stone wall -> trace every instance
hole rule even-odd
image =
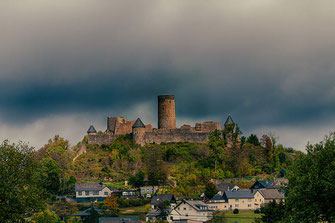
[[[99,134],[99,133],[97,134],[88,134],[88,144],[96,144],[100,145],[105,144],[103,145],[108,145],[112,144],[113,141],[118,137],[117,135],[113,135],[106,133]]]
[[[163,143],[163,142],[167,143],[174,142],[183,142],[202,143],[206,143],[210,134],[209,132],[201,132],[197,133],[185,131],[176,131],[174,132],[145,132],[143,138],[139,138],[135,139],[136,143],[143,145],[147,143],[151,143],[155,142],[157,144]]]

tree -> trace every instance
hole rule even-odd
[[[287,216],[288,220],[292,222],[335,222],[335,206],[333,201],[335,201],[335,132],[325,137],[324,141],[313,145],[308,144],[306,149],[308,154],[302,155],[293,161],[293,165],[288,169],[288,178],[289,182],[287,187],[288,193],[286,197],[286,204],[288,209]]]
[[[218,192],[218,190],[215,184],[210,181],[208,181],[205,186],[205,196],[209,199],[210,199],[215,196]]]
[[[72,215],[77,212],[78,212],[78,209],[75,203],[71,203],[66,201],[65,199],[61,199],[53,203],[53,204],[50,208],[50,210],[54,211],[59,217],[61,220],[65,220]]]
[[[39,179],[40,185],[48,192],[51,194],[57,195],[60,191],[61,186],[62,172],[55,160],[54,160],[50,158],[45,158],[40,162]]]
[[[118,204],[117,199],[119,199],[115,196],[114,195],[107,197],[103,202],[103,207],[107,215],[114,217],[115,217],[119,216],[119,212],[120,212],[118,208],[119,207]]]
[[[138,171],[135,175],[135,176],[130,177],[129,180],[129,184],[133,186],[134,187],[138,188],[144,185],[144,179],[145,175],[143,171],[139,170],[141,171]]]
[[[247,138],[246,142],[247,142],[256,146],[259,146],[260,144],[259,140],[257,136],[253,134],[252,134]]]
[[[46,210],[38,212],[33,214],[32,219],[32,223],[58,223],[58,216],[55,214],[56,213],[47,209]]]
[[[165,165],[164,165],[162,152],[159,147],[154,146],[150,148],[147,148],[146,155],[146,166],[148,177],[149,185],[155,186],[156,185],[160,186],[165,184],[167,180],[167,170]]]
[[[281,222],[284,218],[285,210],[285,206],[282,200],[278,204],[277,202],[273,200],[266,206],[262,208],[262,214],[263,212],[262,219],[263,223],[272,223]]]
[[[42,208],[43,208],[44,202],[43,190],[38,187],[37,172],[37,163],[34,158],[34,148],[31,147],[21,142],[17,144],[11,144],[6,139],[0,146],[0,222],[23,222],[25,217],[30,215]]]
[[[212,153],[211,157],[209,158],[212,160],[214,160],[214,167],[216,173],[217,166],[217,162],[222,162],[223,160],[224,151],[225,143],[223,138],[222,137],[222,131],[216,130],[214,132],[210,134],[209,139],[207,144],[210,149],[211,149]]]

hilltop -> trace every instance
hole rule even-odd
[[[271,179],[285,176],[287,167],[291,165],[292,161],[302,153],[290,148],[285,148],[281,144],[276,145],[274,140],[265,134],[260,140],[254,134],[247,138],[243,137],[232,146],[227,145],[226,140],[222,139],[219,131],[214,131],[206,144],[183,142],[175,143],[149,144],[143,146],[137,145],[129,135],[120,136],[110,145],[89,145],[86,137],[71,149],[67,140],[57,136],[35,153],[39,159],[53,158],[62,172],[62,181],[91,182],[103,182],[112,187],[123,188],[131,187],[124,184],[140,172],[144,172],[143,184],[157,183],[164,187],[165,192],[170,192],[182,197],[198,197],[204,190],[205,184],[211,179],[217,179],[221,180],[235,178],[241,180],[239,184],[246,187],[251,184],[253,179]],[[67,187],[60,185],[59,192],[71,191],[71,183],[66,183]]]

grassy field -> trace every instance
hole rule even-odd
[[[233,214],[233,211],[225,211],[220,213],[219,216],[221,213],[227,218],[227,222],[230,223],[251,223],[253,222],[255,218],[260,218],[261,216],[261,214],[255,214],[254,211],[248,210],[240,210],[238,214]]]
[[[129,217],[134,216],[139,217],[140,220],[145,220],[145,216],[147,212],[146,211],[146,206],[148,205],[145,205],[141,206],[125,208],[121,208],[121,216],[125,216]]]

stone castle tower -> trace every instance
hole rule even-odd
[[[158,143],[156,144],[164,143],[183,142],[202,143],[206,143],[211,133],[216,130],[221,130],[221,123],[212,121],[198,122],[193,126],[189,125],[183,125],[176,129],[175,102],[175,95],[160,95],[158,98],[158,128],[153,128],[151,124],[146,125],[139,119],[130,121],[123,117],[107,117],[107,130],[103,133],[97,133],[92,125],[87,132],[88,134],[88,144],[110,145],[120,135],[128,135],[132,137],[137,144],[144,145],[147,143]],[[224,126],[233,123],[233,122],[230,116],[229,116]]]
[[[173,95],[162,95],[158,96],[158,129],[175,129],[176,127],[175,108],[175,96]]]

